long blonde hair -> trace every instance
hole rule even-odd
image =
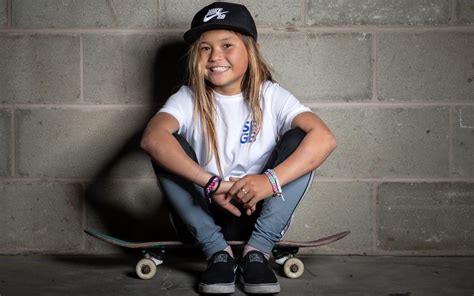
[[[200,118],[201,126],[205,138],[208,163],[214,155],[220,176],[223,177],[223,173],[218,148],[217,132],[215,124],[216,105],[212,85],[205,80],[204,75],[204,71],[199,62],[199,46],[201,37],[191,45],[188,54],[188,86],[193,90],[195,124]],[[252,37],[235,32],[245,44],[248,56],[248,68],[243,78],[241,88],[253,119],[256,124],[255,135],[258,135],[263,123],[263,114],[260,103],[261,99],[261,87],[264,81],[273,81],[270,68],[259,52],[257,43]]]

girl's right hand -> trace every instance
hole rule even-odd
[[[220,206],[239,218],[241,216],[241,212],[240,211],[235,205],[231,203],[232,197],[226,193],[216,193],[212,195],[212,201],[216,203]]]
[[[232,198],[233,197],[227,194],[227,193],[232,186],[233,186],[234,182],[224,181],[222,181],[221,184],[218,189],[212,196],[212,200],[220,206],[239,218],[241,216],[241,212],[235,205],[231,203]]]

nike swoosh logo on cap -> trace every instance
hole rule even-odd
[[[220,8],[216,10],[210,10],[205,16],[204,15],[203,22],[207,22],[212,19],[216,17],[218,17],[218,19],[224,19],[226,15],[229,11],[222,11],[222,8]]]

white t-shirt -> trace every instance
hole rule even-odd
[[[253,132],[253,124],[249,110],[242,94],[226,96],[214,92],[217,110],[216,125],[218,146],[224,178],[232,177],[239,177],[249,174],[260,173],[267,161],[277,142],[278,138],[291,128],[292,122],[295,116],[311,110],[304,106],[289,92],[277,84],[267,81],[262,85],[263,99],[261,104],[263,113],[263,125],[257,137]],[[158,112],[165,112],[176,118],[180,125],[178,133],[182,135],[194,149],[199,163],[205,170],[215,175],[219,175],[214,157],[206,163],[207,157],[206,146],[199,120],[194,125],[194,106],[191,88],[183,85],[176,93],[172,95]]]

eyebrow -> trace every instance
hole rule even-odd
[[[229,39],[235,39],[235,37],[233,36],[229,36],[231,37],[227,37],[222,39],[220,39],[215,42],[222,42],[229,41]],[[203,44],[201,43],[211,43],[205,40],[203,40],[199,43]]]

